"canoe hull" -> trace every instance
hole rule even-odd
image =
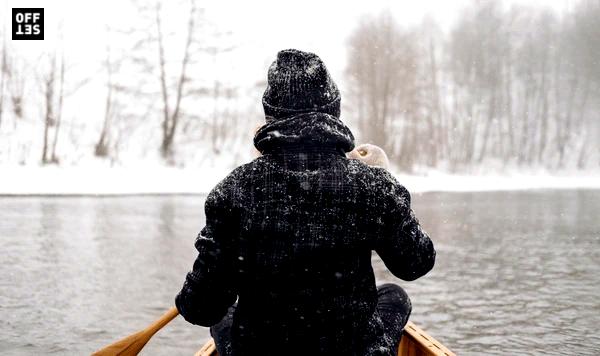
[[[405,327],[398,352],[398,356],[456,356],[454,353],[413,323],[409,321]],[[194,356],[218,356],[214,342],[211,338]]]

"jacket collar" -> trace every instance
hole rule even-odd
[[[282,119],[270,121],[260,128],[257,132],[254,138],[254,145],[262,154],[273,153],[308,153],[312,152],[319,153],[324,153],[329,152],[339,154],[343,154],[350,151],[354,148],[354,137],[350,129],[341,122],[337,117],[323,113],[314,112],[310,113],[305,113]]]

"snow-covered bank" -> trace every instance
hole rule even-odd
[[[137,194],[206,194],[218,182],[228,174],[231,169],[226,167],[188,168],[184,169],[163,167],[113,168],[99,166],[85,167],[6,167],[0,167],[0,195],[114,195]],[[426,175],[415,175],[397,174],[397,179],[413,193],[433,191],[483,191],[537,189],[572,189],[577,188],[600,189],[600,175],[565,175],[557,176],[537,174],[489,175],[474,176],[464,175],[452,175],[444,173],[431,172]]]
[[[10,168],[2,167],[0,171],[0,195],[116,195],[139,194],[203,194],[208,192],[222,179],[229,173],[228,169],[221,168],[185,169],[158,167],[128,168],[107,168],[103,167],[69,168],[48,167],[40,168],[36,167],[16,168]]]
[[[472,191],[496,191],[519,190],[542,189],[600,189],[600,175],[585,175],[578,176],[572,175],[566,176],[540,175],[536,174],[492,175],[453,175],[442,173],[431,173],[426,176],[405,175],[399,174],[395,175],[401,183],[406,186],[409,191],[414,192],[445,191],[461,192]]]

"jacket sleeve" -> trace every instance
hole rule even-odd
[[[386,185],[384,194],[384,226],[376,244],[376,251],[392,274],[401,279],[408,281],[414,280],[424,275],[434,267],[436,253],[432,242],[427,234],[421,227],[410,206],[411,198],[407,189],[397,182],[395,178],[386,172]]]
[[[195,246],[198,251],[198,255],[193,265],[193,269],[187,274],[183,287],[175,299],[176,306],[180,314],[190,323],[205,326],[211,326],[219,322],[225,315],[228,309],[235,301],[237,297],[237,291],[235,287],[234,262],[236,232],[233,228],[239,226],[235,221],[234,210],[231,205],[231,197],[225,188],[225,184],[221,182],[211,191],[206,200],[205,206],[206,224],[196,239]]]

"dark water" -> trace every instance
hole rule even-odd
[[[436,267],[430,274],[414,282],[401,282],[413,299],[413,320],[459,354],[508,354],[600,355],[600,191],[548,191],[527,192],[431,193],[413,196],[415,211],[433,238],[438,252]],[[162,197],[0,198],[0,355],[46,354],[83,355],[148,325],[169,307],[195,257],[193,242],[204,221],[202,196],[168,196]],[[192,355],[208,337],[207,329],[190,325],[179,317],[154,337],[145,350],[146,355]],[[386,272],[381,262],[375,259],[375,268],[379,281],[398,281]]]

